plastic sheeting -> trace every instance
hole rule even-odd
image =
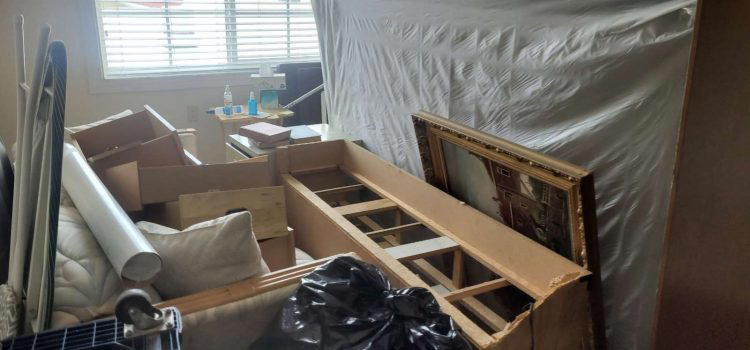
[[[329,121],[354,137],[362,138],[370,150],[415,174],[422,174],[410,113],[423,109],[593,170],[596,177],[600,250],[609,346],[615,349],[641,349],[649,347],[658,275],[659,256],[665,228],[672,169],[688,59],[695,1],[580,0],[576,1],[480,0],[472,1],[430,0],[315,0],[314,7],[322,55]]]

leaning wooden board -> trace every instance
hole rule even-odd
[[[284,236],[288,235],[286,212],[285,207],[284,188],[280,186],[272,186],[229,191],[220,191],[180,195],[178,203],[181,220],[181,226],[184,228],[197,223],[223,216],[229,212],[247,210],[252,214],[252,222],[253,230],[257,240]]]

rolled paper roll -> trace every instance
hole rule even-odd
[[[62,174],[62,182],[70,197],[86,222],[111,263],[121,278],[137,281],[147,281],[152,279],[160,272],[162,265],[161,258],[110,193],[77,149],[73,146],[66,143],[64,147]]]

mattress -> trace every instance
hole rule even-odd
[[[151,296],[153,302],[160,301],[158,294],[149,285],[139,286],[124,282],[120,279],[90,230],[76,208],[65,204],[71,204],[62,193],[58,229],[58,235],[55,276],[52,328],[64,327],[93,319],[113,313],[116,299],[125,288],[136,287],[146,290]]]

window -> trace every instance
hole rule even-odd
[[[95,0],[104,77],[108,79],[129,77],[220,72],[239,70],[256,70],[263,64],[275,65],[290,62],[310,62],[319,60],[319,50],[316,29],[310,0]]]

